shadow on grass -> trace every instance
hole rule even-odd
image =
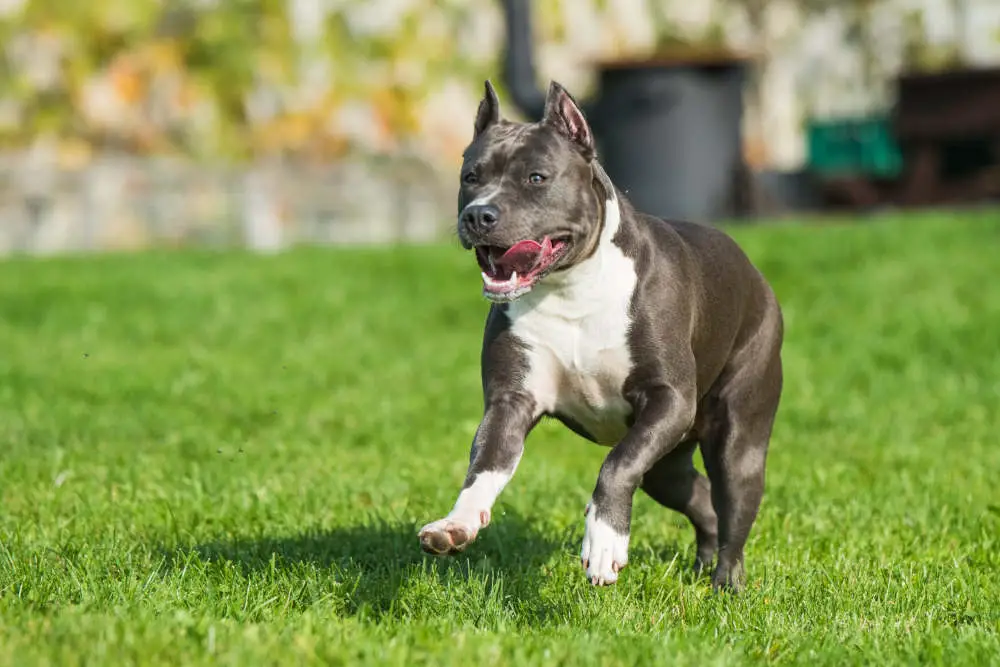
[[[555,553],[561,553],[555,560],[573,559],[577,549],[577,536],[571,529],[559,534],[544,533],[517,513],[508,510],[489,525],[465,552],[453,556],[435,557],[422,553],[417,538],[418,526],[407,523],[376,522],[330,529],[310,530],[292,536],[250,538],[240,537],[172,548],[166,554],[167,569],[177,570],[189,563],[192,554],[205,563],[234,565],[248,576],[310,578],[310,571],[333,569],[331,576],[347,588],[345,613],[382,620],[403,613],[396,605],[402,589],[412,583],[439,583],[476,578],[482,581],[487,593],[502,580],[503,596],[537,618],[565,614],[559,599],[549,601],[541,594]]]

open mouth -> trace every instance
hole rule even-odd
[[[523,240],[510,247],[484,245],[475,247],[476,257],[482,272],[484,296],[496,301],[510,301],[528,292],[566,250],[569,242],[565,239],[552,240],[547,235],[540,243],[533,240]]]

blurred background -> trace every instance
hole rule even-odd
[[[821,212],[996,202],[1000,193],[1000,3],[995,0],[231,0],[0,0],[0,254],[71,252],[188,245],[231,246],[273,250],[299,243],[423,242],[446,235],[454,220],[457,172],[485,77],[495,81],[507,116],[534,120],[548,79],[557,79],[585,103],[611,176],[643,207],[659,214],[716,222]]]

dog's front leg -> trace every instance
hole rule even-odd
[[[418,532],[423,551],[438,555],[460,552],[474,541],[480,529],[489,524],[494,502],[513,475],[523,453],[524,441],[534,422],[533,410],[534,402],[530,397],[520,394],[506,393],[490,400],[472,443],[469,468],[461,491],[451,512],[444,518],[426,525]]]
[[[694,400],[670,387],[657,387],[637,393],[633,401],[636,418],[625,437],[611,450],[602,465],[594,492],[585,512],[585,532],[581,553],[581,562],[591,583],[595,585],[611,584],[618,580],[618,572],[627,564],[631,514],[634,494],[642,482],[643,475],[660,459],[678,444],[693,424],[696,408]]]

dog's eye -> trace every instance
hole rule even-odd
[[[467,172],[462,178],[463,182],[467,184],[474,184],[478,183],[478,176],[473,172]]]
[[[534,172],[529,175],[528,179],[529,183],[536,185],[540,184],[546,181],[546,177],[540,173]]]

